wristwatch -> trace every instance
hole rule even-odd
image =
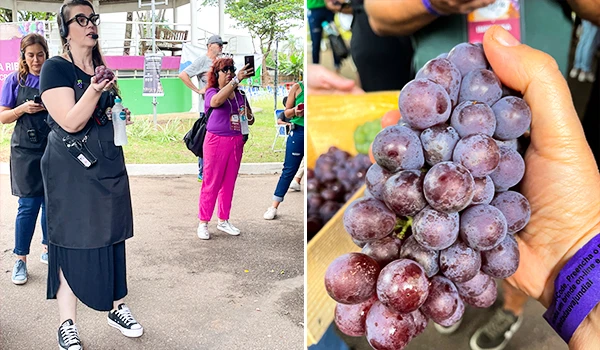
[[[237,76],[234,76],[231,81],[233,84],[237,85],[241,82],[240,81]]]

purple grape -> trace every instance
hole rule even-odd
[[[459,102],[468,101],[477,101],[485,103],[489,106],[491,106],[501,98],[502,94],[502,90],[501,83],[493,72],[485,69],[478,69],[470,72],[464,77],[461,86],[460,97]]]
[[[378,276],[380,268],[374,260],[365,254],[357,253],[348,253],[337,258],[330,264],[325,273],[325,286],[330,297],[339,303],[346,304],[356,304],[364,302],[374,295]]]
[[[461,138],[471,134],[481,133],[491,137],[493,135],[496,128],[496,118],[492,109],[485,103],[473,101],[463,101],[453,110],[451,117],[451,124],[460,136]]]
[[[487,286],[491,283],[492,279],[490,276],[480,271],[478,271],[477,275],[468,281],[455,283],[459,293],[462,296],[468,296],[473,297],[482,294],[486,290]]]
[[[516,233],[524,228],[530,220],[531,210],[528,200],[520,193],[512,191],[509,191],[500,193],[491,201],[491,205],[499,209],[507,220],[507,231],[510,235]]]
[[[424,176],[422,172],[418,170],[404,170],[390,177],[384,185],[382,194],[386,205],[398,216],[413,216],[427,205],[423,192],[423,182]]]
[[[383,200],[382,192],[385,183],[389,178],[393,174],[388,171],[384,169],[376,163],[371,165],[365,176],[365,182],[368,189],[372,196],[380,200]]]
[[[376,288],[379,301],[394,311],[401,313],[409,313],[418,309],[427,299],[429,282],[422,267],[417,263],[411,260],[405,259],[400,259],[392,262],[382,269],[378,279]]]
[[[507,235],[505,239],[497,246],[490,250],[482,252],[482,271],[494,278],[503,279],[510,277],[515,273],[519,265],[520,257],[520,253],[516,239],[511,235]]]
[[[399,251],[402,244],[402,241],[392,236],[388,236],[379,240],[372,242],[367,243],[362,249],[362,253],[367,255],[374,259],[378,264],[382,268],[391,262],[399,258]]]
[[[508,140],[517,138],[524,134],[528,129],[531,123],[531,111],[527,103],[523,99],[512,96],[508,96],[501,99],[492,106],[497,122],[496,131],[495,129],[494,137],[501,140]]]
[[[389,171],[394,173],[401,170],[416,170],[421,168],[424,164],[424,158],[421,143],[419,138],[410,128],[396,125],[387,127],[377,134],[374,140],[372,148],[373,155],[376,161],[380,166]]]
[[[445,89],[441,86],[427,79],[416,79],[406,84],[399,94],[399,107],[403,120],[409,124],[414,129],[422,130],[447,121],[450,115],[452,107],[451,99]]]
[[[455,286],[449,279],[441,276],[435,276],[430,280],[429,294],[427,299],[421,308],[421,311],[435,322],[439,324],[450,318],[456,311],[458,307],[458,304],[462,302]]]
[[[412,226],[413,232],[413,236],[419,244],[426,248],[434,250],[440,250],[445,249],[452,245],[457,239],[459,232],[459,213],[446,213],[435,210],[429,207],[426,207],[414,217]]]
[[[452,127],[444,124],[440,124],[423,130],[420,137],[424,151],[425,160],[431,166],[444,161],[450,161],[455,147],[460,138],[456,130]]]
[[[512,149],[504,147],[500,147],[500,161],[498,166],[490,175],[490,176],[494,183],[497,192],[503,192],[516,185],[520,182],[524,175],[525,169],[525,164],[523,159],[519,153]]]
[[[421,246],[416,240],[413,235],[412,235],[405,239],[400,250],[400,259],[411,259],[420,264],[423,268],[427,277],[431,277],[437,274],[439,270],[439,252]]]
[[[450,247],[440,252],[440,270],[446,277],[455,282],[464,282],[473,278],[481,268],[481,257],[479,252],[471,248],[459,239]]]
[[[461,211],[469,205],[472,199],[474,190],[474,181],[472,175],[464,166],[450,162],[442,162],[433,166],[426,175],[423,184],[425,197],[430,206],[436,210],[448,213]]]
[[[510,148],[520,153],[520,148],[519,141],[516,139],[501,141],[503,140],[498,140],[494,139],[494,140],[498,146],[499,147],[505,147]]]
[[[414,317],[413,318],[415,325],[415,333],[413,337],[413,338],[422,333],[426,328],[428,323],[428,319],[420,309],[419,309],[414,311],[410,314]]]
[[[368,242],[366,242],[354,239],[353,237],[352,239],[353,243],[357,245],[358,247],[363,248],[365,247]]]
[[[443,53],[439,55],[435,58],[447,58],[448,54],[449,53]]]
[[[495,247],[503,241],[507,234],[507,225],[505,217],[500,210],[490,205],[481,204],[473,206],[462,212],[460,220],[460,233],[461,237],[468,245],[474,249],[481,251],[489,250]]]
[[[436,83],[444,88],[449,96],[453,106],[457,104],[462,77],[461,73],[458,69],[452,62],[445,58],[436,58],[427,62],[417,74],[415,79],[428,79]]]
[[[488,67],[488,63],[484,53],[483,48],[477,45],[468,43],[462,43],[455,46],[448,54],[447,59],[451,61],[460,71],[463,77],[468,73],[476,69],[484,69]]]
[[[360,198],[351,203],[347,208],[344,214],[343,221],[346,231],[354,238],[360,241],[369,242],[382,238],[390,234],[393,230],[396,224],[396,215],[385,206],[385,204],[374,198]]]
[[[474,178],[475,185],[474,194],[471,205],[484,204],[490,204],[494,196],[495,191],[494,190],[494,186],[493,182],[489,176],[479,178]]]
[[[351,305],[336,303],[335,316],[334,320],[338,328],[346,335],[355,337],[364,336],[366,331],[365,324],[367,315],[372,306],[377,300],[376,294],[371,297],[371,298],[364,302],[357,304]]]
[[[326,201],[319,209],[319,213],[323,221],[326,222],[333,218],[337,212],[341,207],[341,204],[337,202],[331,201]]]
[[[403,314],[397,313],[387,308],[380,302],[375,302],[372,306],[367,315],[366,322],[366,339],[374,350],[403,350],[416,334],[417,327],[414,321],[414,316],[411,314]]]
[[[449,327],[455,324],[460,321],[460,320],[463,316],[465,309],[464,303],[460,298],[456,309],[453,315],[446,319],[439,322],[437,323],[445,327]]]
[[[471,134],[461,139],[457,144],[454,150],[453,157],[453,161],[462,165],[470,171],[473,177],[485,177],[494,171],[498,166],[500,159],[500,152],[498,147],[491,137],[483,134]]]
[[[475,296],[461,296],[464,302],[474,307],[481,308],[487,308],[493,305],[496,300],[497,294],[497,288],[495,280],[491,279],[491,281],[486,288],[482,294]]]

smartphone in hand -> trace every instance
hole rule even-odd
[[[301,103],[297,105],[296,108],[299,111],[303,111],[304,109],[304,103]]]
[[[253,74],[249,76],[255,76],[256,73],[255,70],[254,56],[244,56],[244,59],[245,65],[249,65],[247,69],[252,71],[253,73]]]
[[[41,96],[38,95],[34,95],[33,102],[34,100],[34,103],[38,104],[42,104]]]

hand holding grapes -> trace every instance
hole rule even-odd
[[[521,184],[521,191],[529,200],[532,212],[530,222],[517,237],[521,261],[517,271],[508,281],[529,295],[540,300],[547,307],[552,299],[554,279],[566,261],[582,246],[600,231],[600,176],[573,105],[569,89],[556,64],[550,56],[520,43],[501,27],[493,27],[484,35],[484,47],[486,55],[494,71],[505,85],[522,93],[532,112],[531,142],[525,155],[526,171]]]
[[[91,80],[91,87],[97,92],[101,93],[101,92],[110,90],[113,86],[116,80],[115,75],[113,71],[104,66],[98,66],[95,70],[95,74]]]

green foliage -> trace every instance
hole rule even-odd
[[[302,75],[304,67],[304,51],[299,51],[288,54],[281,52],[278,53],[278,67],[280,74],[292,76],[296,80],[300,80],[300,76]],[[266,58],[266,62],[267,66],[275,68],[274,53],[275,52],[271,52]]]
[[[22,11],[18,11],[17,21],[29,21],[38,20],[55,21],[56,17],[55,13],[49,12],[42,12]],[[6,9],[0,9],[0,23],[7,23],[12,21],[12,10]]]

